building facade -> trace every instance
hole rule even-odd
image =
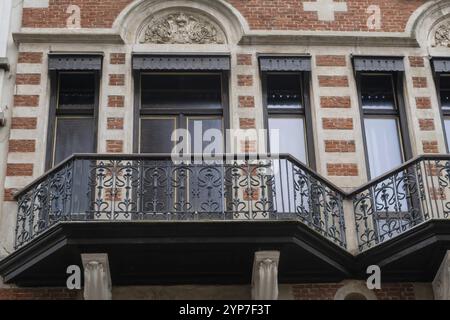
[[[449,213],[450,179],[450,1],[320,0],[248,0],[114,0],[26,0],[11,23],[15,45],[0,34],[0,39],[18,51],[17,57],[0,45],[0,54],[11,53],[9,74],[0,77],[14,82],[14,88],[4,84],[0,107],[10,105],[5,114],[6,126],[0,128],[0,165],[0,274],[3,278],[0,298],[82,298],[82,291],[65,289],[68,266],[75,265],[84,269],[85,297],[172,299],[181,298],[218,299],[450,299]],[[178,138],[171,137],[174,129],[185,129],[190,135],[187,145],[192,153],[202,152],[216,138],[207,135],[230,130],[215,149],[218,153],[260,154],[259,160],[226,158],[220,165],[201,159],[199,164],[189,160],[176,164],[168,156]],[[369,290],[366,285],[368,266],[381,267],[381,289]],[[104,276],[102,288],[89,286],[89,278]],[[261,155],[277,151],[283,154],[275,159]]]

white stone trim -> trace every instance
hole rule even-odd
[[[23,8],[48,8],[49,6],[49,0],[23,0]]]

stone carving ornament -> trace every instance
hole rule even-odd
[[[436,47],[450,47],[450,21],[447,21],[436,29],[434,36],[434,42],[433,46]]]
[[[145,43],[170,44],[221,44],[225,43],[225,37],[222,31],[210,22],[203,18],[195,16],[191,14],[179,13],[171,13],[158,18],[153,19],[146,28],[140,42]]]

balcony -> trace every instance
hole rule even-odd
[[[345,249],[345,226],[343,214],[343,193],[287,154],[276,160],[239,158],[208,160],[191,158],[187,161],[173,162],[169,156],[112,156],[84,155],[71,158],[22,191],[18,196],[18,214],[16,234],[16,248],[25,245],[60,222],[101,221],[208,221],[297,220]]]
[[[251,275],[253,252],[260,250],[279,250],[283,259],[280,268],[280,282],[331,282],[351,278],[364,278],[367,266],[375,264],[383,268],[383,279],[391,281],[430,281],[450,244],[450,155],[421,156],[349,193],[344,192],[289,155],[282,155],[278,158],[240,156],[224,156],[209,159],[192,156],[176,162],[166,155],[74,155],[21,191],[17,196],[18,207],[15,246],[16,251],[0,263],[0,272],[6,281],[26,285],[60,285],[64,283],[65,269],[69,264],[80,264],[80,253],[107,252],[110,257],[114,284],[248,283]]]

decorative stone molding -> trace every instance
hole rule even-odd
[[[446,254],[444,259],[440,267],[432,284],[435,298],[435,300],[450,300],[450,249]]]
[[[84,269],[84,300],[112,300],[112,295],[111,293],[112,289],[111,278],[109,266],[108,255],[106,254],[82,254],[82,261]]]
[[[256,252],[255,255],[253,268],[252,287],[252,300],[277,300],[279,291],[278,288],[278,267],[280,255],[280,252],[276,251],[269,251]]]
[[[167,13],[162,16],[153,18],[150,22],[144,29],[143,33],[140,38],[140,43],[171,44],[225,44],[225,35],[221,29],[211,21],[206,18],[196,14],[181,12],[176,12],[174,13]]]
[[[448,20],[443,23],[439,25],[436,29],[433,34],[432,47],[445,47],[449,48],[450,46],[450,20],[449,22]]]
[[[337,291],[335,295],[334,300],[347,300],[350,295],[355,294],[363,296],[366,300],[378,300],[374,292],[374,291],[368,289],[366,283],[362,281],[355,281],[351,280],[353,281],[348,281],[345,285],[338,290]]]

